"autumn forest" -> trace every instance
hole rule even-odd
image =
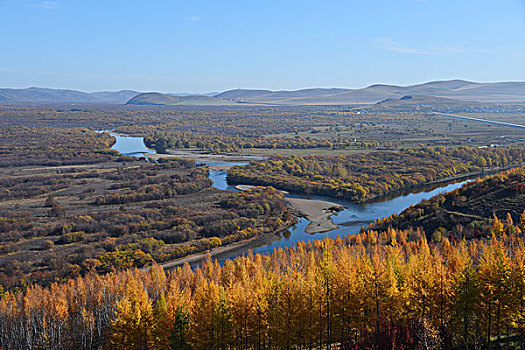
[[[0,0],[0,277],[0,350],[525,350],[525,0],[238,1]]]
[[[523,349],[525,340],[525,150],[518,131],[503,139],[496,128],[457,120],[441,119],[426,111],[389,110],[373,111],[342,106],[139,107],[96,105],[74,107],[13,105],[0,108],[0,349],[487,349]],[[350,230],[355,223],[337,221],[339,210],[345,215],[385,203],[386,198],[410,198],[397,212],[392,208],[387,216],[356,221],[362,229]],[[127,155],[118,151],[117,138],[134,136],[149,150]],[[299,230],[318,215],[328,221],[329,229],[310,233]],[[295,197],[315,208],[310,216],[293,205]],[[450,192],[427,195],[459,181],[462,185]],[[276,247],[261,253],[253,252],[262,247]],[[294,240],[299,232],[307,238]]]

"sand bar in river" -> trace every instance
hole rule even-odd
[[[338,204],[326,201],[306,199],[296,198],[285,198],[291,211],[297,216],[305,218],[311,222],[306,228],[304,232],[311,233],[319,233],[329,231],[339,227],[333,223],[331,216],[344,209],[344,207]],[[251,189],[256,186],[248,185],[236,185],[236,189],[243,191]],[[285,191],[279,191],[285,194],[289,193]]]
[[[296,215],[304,217],[311,222],[306,228],[304,232],[311,233],[319,233],[329,231],[337,228],[338,226],[333,223],[331,216],[344,209],[344,207],[335,203],[325,201],[295,198],[286,198],[289,205]]]

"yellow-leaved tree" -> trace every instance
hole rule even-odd
[[[117,303],[116,308],[115,318],[111,323],[111,334],[109,340],[109,344],[111,349],[140,350],[150,349],[154,343],[154,334],[155,324],[153,314],[153,307],[146,291],[141,281],[131,278],[128,282],[126,288],[126,293],[122,299]]]

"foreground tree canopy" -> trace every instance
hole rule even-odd
[[[269,256],[251,255],[226,262],[223,266],[210,261],[193,271],[188,265],[168,273],[156,265],[147,272],[132,270],[100,276],[93,274],[46,288],[34,286],[17,293],[5,293],[0,301],[0,346],[10,349],[30,349],[34,348],[91,349],[105,345],[113,349],[185,349],[228,348],[232,349],[322,347],[330,344],[348,347],[392,349],[485,347],[489,344],[523,345],[525,333],[525,246],[520,226],[510,226],[494,232],[488,240],[452,241],[444,239],[438,244],[429,244],[419,231],[372,231],[339,239],[300,243],[294,249],[278,250]]]

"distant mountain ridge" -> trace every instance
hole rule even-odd
[[[376,84],[360,89],[330,88],[315,88],[295,90],[290,91],[286,90],[276,91],[260,89],[238,89],[230,90],[219,93],[194,94],[184,93],[156,93],[164,96],[163,98],[147,93],[139,99],[132,100],[143,93],[130,90],[125,90],[114,92],[97,92],[89,93],[73,90],[38,88],[16,89],[0,89],[0,104],[46,103],[90,103],[164,105],[226,105],[245,104],[294,106],[305,105],[340,105],[373,104],[389,99],[398,100],[404,96],[429,96],[437,98],[434,102],[447,102],[439,99],[474,102],[515,103],[525,103],[525,82],[510,82],[480,83],[455,79],[457,80],[435,81],[407,86]],[[171,96],[179,99],[170,99]]]
[[[138,94],[140,92],[129,90],[124,90],[113,92],[108,91],[88,93],[74,90],[41,88],[33,87],[24,89],[0,89],[0,102],[5,103],[91,103],[107,103],[122,104]]]
[[[268,103],[288,105],[341,105],[364,104],[374,104],[390,98],[397,99],[409,95],[433,96],[439,98],[444,98],[462,101],[493,102],[525,102],[525,82],[476,83],[463,80],[449,80],[447,81],[434,81],[426,83],[408,86],[377,84],[361,89],[307,89],[292,91],[246,90],[237,89],[219,93],[216,97],[229,99],[244,103]]]

